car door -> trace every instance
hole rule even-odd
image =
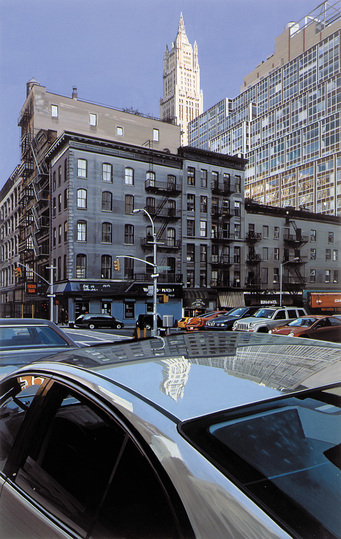
[[[13,435],[3,471],[4,477],[0,501],[0,516],[2,528],[1,537],[24,537],[28,539],[63,537],[132,537],[149,533],[151,537],[175,537],[181,535],[177,514],[169,498],[172,486],[163,483],[146,453],[127,427],[102,404],[63,382],[42,380],[44,386],[39,403],[31,414],[27,414],[17,432],[13,428]],[[10,426],[5,417],[9,408],[5,402],[1,417],[1,429]],[[16,403],[19,394],[17,390],[15,398]]]

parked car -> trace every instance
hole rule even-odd
[[[260,332],[267,333],[270,329],[284,325],[298,317],[307,315],[305,309],[293,307],[265,307],[259,309],[252,317],[248,317],[234,322],[232,330],[237,331]]]
[[[213,319],[208,321],[205,326],[205,329],[214,330],[232,330],[233,323],[237,320],[243,318],[253,315],[260,307],[258,306],[250,306],[248,307],[237,307],[228,312],[226,315],[219,316]]]
[[[178,328],[181,329],[185,329],[186,324],[188,321],[190,317],[185,317],[181,318],[178,322]]]
[[[2,537],[24,537],[30,539],[89,537],[93,538],[116,537],[189,538],[256,537],[264,539],[302,537],[335,537],[340,534],[340,482],[339,445],[341,441],[340,387],[341,345],[269,335],[194,332],[107,346],[89,347],[60,354],[52,359],[26,366],[6,378],[0,386],[0,433],[2,438],[0,466],[0,517]]]
[[[22,365],[24,365],[41,358],[61,351],[67,349],[80,347],[70,337],[53,322],[44,319],[24,318],[4,318],[0,320],[0,378]]]
[[[185,326],[186,331],[202,330],[205,326],[208,321],[213,319],[221,315],[224,315],[228,313],[231,309],[227,310],[215,311],[213,311],[203,314],[198,317],[190,317]]]
[[[96,314],[90,313],[92,314],[85,314],[78,316],[75,322],[75,326],[81,328],[83,327],[91,329],[100,328],[107,328],[120,329],[124,327],[124,323],[113,316],[109,314],[101,314],[103,313]]]
[[[335,342],[341,342],[341,318],[336,316],[310,315],[309,316],[301,317],[294,320],[288,324],[279,328],[275,327],[269,332],[278,335],[287,335],[297,337],[302,337]]]

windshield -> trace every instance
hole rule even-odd
[[[48,326],[27,327],[21,326],[15,327],[4,327],[0,328],[0,350],[5,350],[23,347],[27,349],[34,347],[41,347],[68,346],[67,341],[62,338],[58,333]]]
[[[234,309],[227,314],[228,317],[233,316],[241,316],[246,310],[246,308],[238,308]]]
[[[289,326],[298,327],[309,327],[317,320],[313,318],[299,318],[293,321],[288,324]]]
[[[340,470],[341,416],[341,386],[321,391],[304,392],[303,396],[290,397],[247,407],[242,410],[220,413],[183,424],[180,429],[187,439],[206,455],[226,475],[237,483],[250,496],[270,513],[296,531],[300,537],[340,537],[340,511],[331,509],[340,506],[341,493]]]
[[[273,315],[275,310],[271,309],[261,308],[263,309],[259,309],[254,315],[254,317],[259,318],[271,318]]]

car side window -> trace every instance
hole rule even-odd
[[[161,531],[160,536],[166,535],[171,537],[173,520],[172,511],[150,464],[121,425],[86,398],[55,383],[47,398],[46,409],[51,412],[42,416],[43,421],[36,438],[29,449],[26,458],[17,474],[16,483],[32,498],[57,518],[80,534],[89,533],[94,537],[139,536],[139,530],[150,531],[158,525]],[[159,536],[157,528],[153,536]]]
[[[297,318],[297,313],[296,309],[292,309],[288,310],[288,318]]]
[[[297,315],[298,317],[305,316],[306,316],[306,314],[304,310],[302,309],[298,309],[298,315]]]
[[[282,319],[286,319],[286,312],[283,310],[277,312],[274,318],[276,320]]]
[[[7,387],[3,387],[1,393],[3,396],[0,407],[0,436],[1,440],[0,447],[0,471],[3,471],[7,462],[9,456],[24,420],[36,394],[44,381],[44,377],[22,376],[14,379],[6,383]]]

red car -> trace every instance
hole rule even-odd
[[[336,342],[341,342],[341,317],[335,316],[313,315],[297,318],[286,325],[278,328],[273,328],[270,333],[278,335],[285,335],[315,339]]]
[[[189,319],[185,327],[186,331],[200,330],[203,329],[207,321],[217,317],[228,313],[231,309],[227,310],[221,311],[212,311],[204,314],[199,317],[195,317],[189,318]]]

